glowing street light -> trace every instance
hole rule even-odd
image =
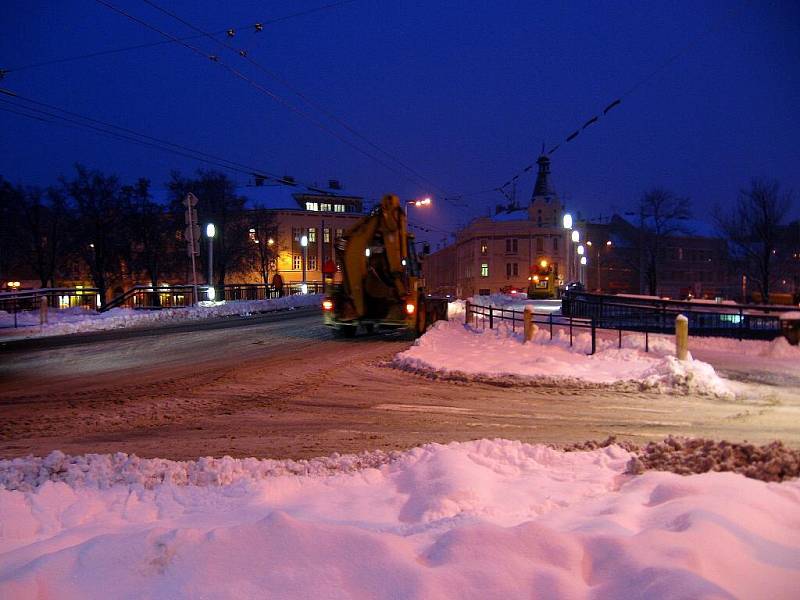
[[[573,225],[573,219],[571,214],[566,212],[563,216],[563,225],[564,229],[572,229]]]
[[[430,205],[432,201],[430,197],[426,197],[421,199],[413,200],[406,201],[404,204],[406,216],[408,216],[408,206],[414,206],[418,207]]]
[[[573,230],[571,234],[571,239],[573,243],[578,243],[580,240],[580,234],[578,230]]]
[[[586,265],[587,263],[587,257],[585,256],[581,256],[580,260],[580,264],[582,265]]]
[[[213,240],[216,234],[216,226],[212,223],[208,223],[206,227],[206,233],[208,240],[208,287],[207,296],[209,301],[214,301],[215,297],[215,290],[213,284]]]
[[[307,294],[307,284],[306,280],[307,264],[307,260],[308,246],[309,240],[307,235],[302,235],[300,239],[300,244],[302,248],[303,253],[302,264],[302,280],[301,291],[303,294]]]
[[[579,256],[583,256],[585,253],[585,248],[581,243],[577,248],[577,253]]]

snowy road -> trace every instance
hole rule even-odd
[[[349,340],[335,339],[314,310],[297,312],[185,324],[146,331],[109,332],[36,340],[0,347],[0,456],[43,455],[56,448],[71,453],[122,451],[148,457],[187,459],[208,455],[308,458],[338,452],[406,448],[424,443],[502,437],[526,441],[563,443],[614,436],[639,442],[679,434],[764,442],[777,438],[800,447],[800,397],[792,389],[753,384],[751,394],[733,401],[704,397],[682,397],[644,393],[545,387],[508,388],[431,380],[383,365],[410,343],[396,336],[380,335]]]

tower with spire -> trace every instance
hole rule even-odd
[[[528,210],[529,219],[535,222],[539,227],[558,226],[562,211],[562,206],[551,180],[550,167],[550,160],[547,155],[543,154],[537,159],[538,171]]]

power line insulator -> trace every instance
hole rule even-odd
[[[217,55],[209,55],[208,58],[213,62],[219,62],[219,56]]]
[[[259,32],[263,31],[264,27],[262,23],[255,23],[254,27],[255,31],[255,32]]]
[[[240,49],[238,52],[239,55],[244,58],[245,57],[247,56],[247,51],[243,49]]]
[[[235,30],[231,28],[226,31],[226,35],[230,38],[233,38],[235,35]]]

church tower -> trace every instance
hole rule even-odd
[[[538,173],[528,209],[529,219],[541,227],[554,226],[558,227],[561,219],[562,207],[550,178],[550,158],[542,153],[537,160]]]

